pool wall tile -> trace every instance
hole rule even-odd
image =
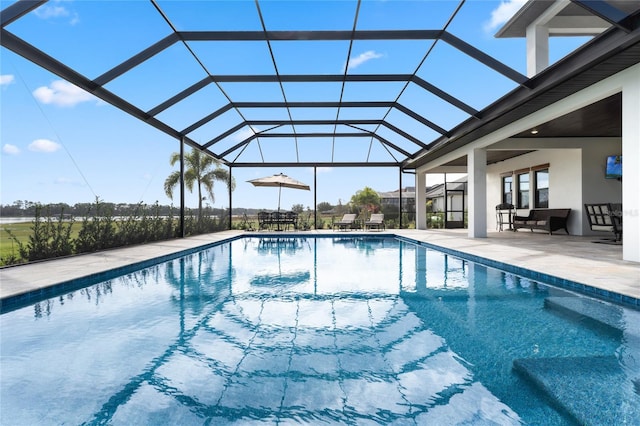
[[[395,236],[399,240],[404,241],[419,245],[453,255],[460,258],[502,270],[559,287],[572,290],[583,294],[637,309],[640,309],[640,299],[584,284],[558,277],[509,264],[443,247],[422,241],[415,240],[402,236]]]
[[[88,275],[53,285],[22,293],[5,298],[0,301],[0,314],[6,313],[40,301],[65,294],[100,282],[105,281],[174,259],[192,254],[219,245],[243,238],[243,236],[237,236],[195,247],[186,249],[173,253],[146,260]]]

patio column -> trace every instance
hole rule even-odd
[[[416,170],[415,179],[415,190],[416,228],[422,230],[427,229],[426,212],[426,173],[423,173]]]
[[[549,66],[549,29],[545,26],[533,24],[526,28],[526,34],[527,66],[527,77],[533,77]]]
[[[622,96],[622,155],[623,167],[622,172],[623,234],[623,260],[640,262],[640,194],[637,189],[640,181],[640,78],[630,73],[623,85]]]
[[[468,181],[468,236],[472,238],[483,238],[487,236],[486,179],[486,150],[482,149],[471,149],[467,155]]]

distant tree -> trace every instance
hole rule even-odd
[[[369,212],[377,212],[380,208],[380,197],[376,191],[369,187],[365,187],[364,189],[358,191],[351,197],[350,204],[355,207],[359,210],[365,209]]]
[[[190,192],[193,192],[194,183],[196,185],[198,194],[198,219],[201,220],[203,209],[203,201],[207,198],[202,196],[203,187],[209,197],[210,202],[213,204],[215,200],[213,189],[215,180],[225,182],[229,187],[229,173],[221,167],[219,161],[212,157],[195,149],[184,155],[185,167],[185,185]],[[173,191],[180,181],[180,170],[171,173],[165,181],[164,186],[165,192],[169,198],[173,199]],[[175,152],[171,154],[170,163],[173,166],[180,161],[180,154]],[[231,181],[231,190],[235,190],[235,180]]]
[[[338,202],[339,203],[335,206],[336,212],[336,214],[341,215],[347,212],[348,210],[348,206],[343,205],[342,200],[343,199],[339,199]]]
[[[326,202],[321,202],[317,204],[317,209],[319,212],[323,212],[330,211],[333,207],[330,203]]]
[[[303,204],[294,204],[291,210],[296,213],[301,213],[304,211],[304,207]]]

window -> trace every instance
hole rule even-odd
[[[518,186],[517,191],[518,196],[517,199],[517,208],[529,208],[530,205],[529,200],[529,189],[530,191],[529,182],[530,182],[529,173],[517,174],[517,182]]]
[[[535,170],[535,199],[534,203],[536,208],[548,208],[549,204],[548,200],[549,192],[549,173],[548,169]]]
[[[502,176],[502,203],[513,204],[512,195],[513,177],[510,173],[509,175]]]

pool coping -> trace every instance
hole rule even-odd
[[[0,315],[37,302],[73,291],[126,274],[184,256],[222,244],[244,238],[261,238],[277,236],[279,238],[308,237],[335,238],[339,235],[343,237],[381,237],[392,238],[433,249],[470,261],[490,267],[499,269],[547,284],[618,304],[640,310],[640,298],[627,295],[530,269],[429,242],[422,241],[406,235],[388,231],[348,233],[343,233],[317,231],[311,234],[307,232],[291,232],[284,234],[268,234],[257,232],[245,232],[224,236],[218,240],[193,246],[143,260],[89,274],[75,277],[71,279],[33,289],[29,289],[0,298]]]

